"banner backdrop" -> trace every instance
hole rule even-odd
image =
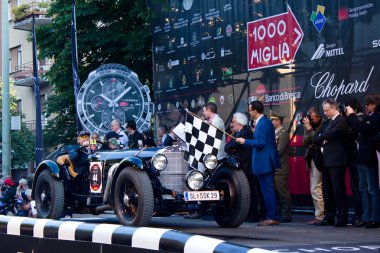
[[[303,159],[304,150],[301,144],[303,131],[299,121],[311,105],[321,108],[321,103],[325,98],[332,97],[343,103],[352,98],[356,98],[362,103],[366,94],[380,92],[380,70],[380,2],[373,0],[342,0],[338,1],[316,0],[305,1],[287,0],[171,0],[167,1],[149,0],[153,12],[152,19],[154,83],[154,89],[156,105],[156,122],[171,127],[185,120],[184,107],[195,113],[201,114],[201,109],[206,101],[215,102],[218,107],[218,113],[224,120],[227,127],[234,111],[247,112],[247,103],[254,100],[261,100],[265,105],[265,114],[269,115],[270,111],[285,118],[284,123],[292,138],[292,156],[291,167],[292,173],[308,178]],[[309,186],[305,184],[297,184],[296,178],[290,178],[291,192],[309,194]]]
[[[293,118],[297,119],[311,104],[320,105],[322,100],[328,97],[334,97],[341,103],[352,97],[362,100],[365,94],[380,91],[376,85],[380,80],[380,31],[377,27],[380,21],[380,3],[374,0],[312,1],[303,1],[265,0],[260,1],[236,0],[174,0],[166,1],[150,0],[153,13],[152,33],[153,37],[154,69],[154,86],[156,103],[157,121],[173,126],[184,119],[184,107],[197,113],[206,101],[215,102],[222,117],[226,121],[235,110],[246,111],[246,102],[253,100],[262,100],[267,106],[267,110],[286,117],[285,123],[289,125]],[[297,125],[292,125],[293,131]]]

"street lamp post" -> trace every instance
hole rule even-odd
[[[9,76],[9,31],[8,8],[8,0],[2,0],[2,13],[1,11],[2,18],[2,80],[3,84],[2,95],[2,175],[5,177],[11,174],[11,156],[10,149],[11,151],[10,136],[10,99]]]
[[[34,90],[36,109],[36,142],[35,149],[36,163],[36,167],[42,161],[43,157],[43,137],[42,133],[41,112],[40,92],[39,89],[38,68],[37,59],[36,41],[35,22],[35,17],[33,13],[32,18],[32,36],[33,58],[33,66],[34,86]]]

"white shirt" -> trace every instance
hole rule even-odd
[[[260,117],[255,120],[255,125],[256,127],[258,123],[263,116],[264,118],[264,115],[261,115]]]
[[[128,147],[128,144],[129,140],[127,136],[124,131],[121,130],[123,129],[119,129],[116,133],[121,136],[119,138],[119,139],[121,143],[122,144],[126,147]]]
[[[335,118],[339,115],[341,114],[339,113],[337,114],[331,119],[332,121],[336,119]]]

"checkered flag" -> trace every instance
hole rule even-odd
[[[204,167],[202,162],[205,155],[210,154],[217,156],[222,140],[224,132],[220,130],[212,125],[193,115],[188,112],[187,114],[185,126],[185,133],[186,141],[188,148],[184,155],[184,160],[186,160],[192,168],[197,169],[201,169]]]

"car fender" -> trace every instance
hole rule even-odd
[[[111,185],[109,196],[109,202],[114,210],[114,203],[113,190],[115,187],[116,182],[119,174],[121,171],[127,167],[133,167],[140,170],[144,170],[144,163],[142,159],[138,157],[134,156],[131,156],[124,158],[119,164],[117,168],[115,170],[114,175],[112,180]]]
[[[219,170],[222,168],[227,167],[231,169],[237,170],[241,169],[240,166],[240,164],[236,158],[232,156],[225,156],[221,158],[220,158],[218,162],[218,166],[214,169],[210,177],[209,177],[207,181],[207,185],[209,186],[209,184],[212,180],[214,176],[217,172]]]
[[[237,159],[233,156],[225,156],[221,158],[220,158],[218,162],[218,165],[216,169],[217,169],[223,166],[229,166],[235,169],[239,169],[240,168],[240,164]]]
[[[48,160],[43,160],[38,166],[35,173],[32,188],[32,197],[34,200],[34,193],[35,185],[37,181],[39,174],[44,170],[49,170],[52,176],[57,179],[59,180],[61,179],[59,174],[60,170],[60,168],[58,164],[54,161]]]

